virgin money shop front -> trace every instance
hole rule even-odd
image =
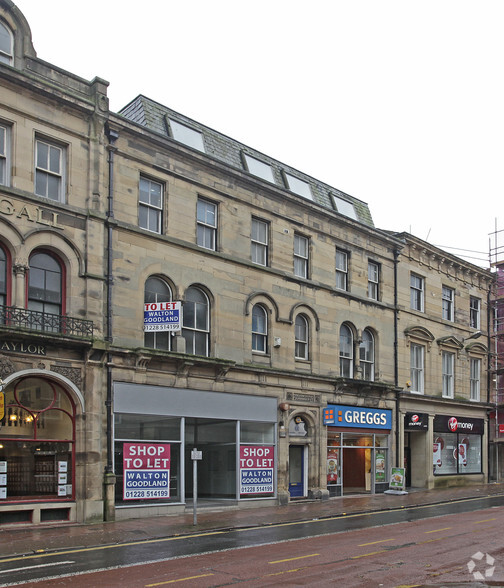
[[[323,412],[323,422],[327,427],[327,486],[330,496],[338,496],[359,493],[383,493],[388,487],[388,474],[391,465],[390,460],[392,417],[392,410],[342,405],[328,405]]]
[[[116,518],[131,518],[182,511],[196,499],[198,505],[217,503],[224,505],[257,502],[257,507],[267,503],[276,504],[277,438],[276,424],[277,399],[259,396],[114,382],[114,469],[116,476],[115,498]]]

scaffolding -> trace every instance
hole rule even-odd
[[[489,433],[490,445],[489,450],[490,479],[501,481],[504,477],[504,245],[500,245],[504,240],[504,230],[496,231],[490,235],[489,259],[491,269],[494,273],[494,278],[489,295],[489,330],[490,334],[489,365],[489,399],[492,406],[489,424]]]

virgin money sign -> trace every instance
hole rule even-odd
[[[270,493],[274,492],[274,446],[249,446],[242,445],[240,448],[240,495]]]
[[[124,474],[123,489],[123,500],[129,500],[158,499],[169,498],[170,494],[170,445],[163,443],[123,443],[123,470]]]
[[[413,431],[428,430],[428,414],[424,413],[413,413],[409,412],[405,414],[404,421],[404,429],[409,431]]]
[[[436,415],[434,421],[434,430],[437,432],[460,433],[465,433],[482,435],[484,431],[484,419],[476,419],[465,417],[454,416]]]

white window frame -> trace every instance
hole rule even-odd
[[[339,336],[340,348],[339,354],[340,360],[340,376],[347,378],[354,378],[354,335],[352,329],[347,325],[345,324],[340,327],[340,338]]]
[[[302,360],[309,360],[309,324],[307,318],[301,314],[296,316],[295,323],[295,359]]]
[[[425,346],[415,343],[410,343],[410,372],[411,392],[419,394],[424,394],[425,368]]]
[[[336,288],[344,291],[348,291],[348,263],[349,255],[347,251],[337,248],[336,249]]]
[[[482,363],[480,358],[474,358],[470,357],[470,400],[480,402],[481,386],[481,363]]]
[[[375,375],[375,343],[373,334],[369,329],[365,329],[362,333],[362,340],[359,345],[359,357],[362,379],[366,381],[374,381]]]
[[[425,282],[425,278],[416,274],[411,273],[410,278],[410,303],[411,309],[416,310],[420,312],[424,312],[424,304]]]
[[[452,288],[446,286],[442,286],[442,318],[451,322],[455,321],[454,320],[454,314],[455,294],[455,290]]]
[[[202,289],[195,286],[192,286],[187,289],[183,306],[183,325],[182,334],[186,341],[186,353],[193,355],[202,355],[208,358],[210,349],[210,301],[207,295]],[[203,341],[203,354],[196,354],[196,349]],[[192,322],[189,323],[189,316],[192,316]],[[192,311],[189,313],[189,306],[192,306]],[[192,300],[193,297],[198,298],[198,300]]]
[[[372,261],[368,261],[368,298],[374,300],[379,301],[379,292],[380,270],[380,265],[377,263]]]
[[[480,329],[481,325],[481,301],[479,298],[471,296],[470,299],[470,328]]]
[[[442,394],[443,398],[454,399],[454,380],[455,358],[455,353],[447,351],[442,351]]]
[[[0,43],[0,62],[5,63],[9,65],[13,65],[14,51],[14,39],[12,31],[2,22],[0,22],[0,34],[2,33],[1,29],[4,29],[6,34],[4,36],[4,40],[7,36],[9,39],[8,43],[9,47],[7,52],[6,49],[5,45],[2,49],[2,45]]]
[[[301,278],[308,278],[309,243],[309,239],[308,238],[296,233],[294,236],[294,275]]]
[[[140,175],[139,188],[139,227],[152,232],[160,234],[162,230],[164,191],[164,187],[162,183]],[[146,226],[143,226],[141,220],[141,213],[142,209],[146,213],[147,221]],[[158,194],[154,193],[152,188],[158,188]],[[145,199],[141,199],[143,194],[146,195]],[[158,196],[159,202],[155,202]],[[151,224],[153,218],[155,222]]]
[[[10,184],[11,154],[11,127],[1,122],[0,123],[0,185],[9,186]],[[3,134],[3,140],[1,139]]]
[[[214,251],[216,250],[217,238],[217,231],[218,213],[217,204],[206,199],[202,198],[198,198],[197,205],[197,245],[203,248]]]
[[[252,352],[257,353],[266,354],[268,351],[268,313],[264,306],[260,304],[255,304],[252,309]],[[259,312],[260,314],[261,321],[257,322],[258,314]],[[259,323],[263,322],[263,324]]]
[[[35,142],[35,194],[53,201],[61,202],[65,202],[65,184],[66,156],[66,147],[60,144],[41,137],[36,137]],[[44,168],[44,162],[39,160],[41,155],[39,151],[43,145],[47,148],[47,157]],[[58,159],[58,170],[53,169],[52,158],[53,154],[59,154]],[[40,190],[38,177],[45,177],[45,190]],[[50,188],[50,180],[56,181],[57,191],[53,193]]]
[[[269,222],[256,218],[252,218],[251,231],[251,261],[255,264],[267,267],[268,266],[269,232]]]

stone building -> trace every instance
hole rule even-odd
[[[407,234],[396,234],[375,228],[367,204],[140,95],[118,113],[108,110],[107,82],[97,78],[89,82],[37,58],[27,21],[10,0],[0,0],[0,364],[4,406],[0,432],[0,524],[123,518],[183,511],[193,498],[196,462],[198,499],[248,507],[308,498],[324,499],[354,492],[383,492],[390,484],[390,468],[406,461],[415,487],[486,480],[486,346],[471,337],[487,331],[485,306],[490,274]],[[469,436],[442,430],[444,417],[474,428]],[[446,462],[451,445],[455,467],[433,466],[433,458]],[[465,471],[458,454],[467,451]]]

